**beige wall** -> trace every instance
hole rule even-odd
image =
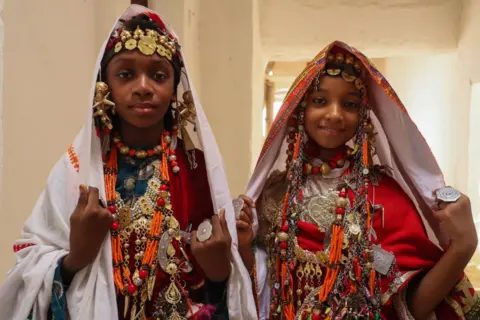
[[[200,0],[150,0],[150,5],[153,10],[160,13],[167,22],[174,27],[176,33],[182,45],[182,49],[187,62],[190,76],[197,93],[201,98],[200,65],[200,56],[199,51],[200,47],[199,40],[200,4]]]
[[[469,134],[470,138],[469,143],[469,150],[468,158],[469,162],[468,167],[468,191],[471,201],[473,210],[475,214],[476,221],[480,224],[480,165],[479,167],[480,159],[480,144],[479,140],[480,136],[480,128],[479,124],[480,114],[480,83],[477,83],[472,86],[472,90],[470,112],[470,121]]]
[[[0,210],[2,206],[2,197],[3,165],[4,158],[3,149],[3,143],[4,139],[3,126],[3,94],[4,72],[4,27],[3,16],[4,0],[0,0]]]
[[[479,39],[480,27],[480,0],[464,0],[464,6],[461,26],[462,26],[459,44],[459,54],[462,61],[463,69],[467,74],[472,84],[472,95],[470,113],[470,134],[469,153],[468,157],[469,161],[468,170],[468,193],[471,199],[473,208],[480,223],[480,170],[479,166],[480,152],[480,145],[479,141],[480,133],[480,126],[477,125],[480,118],[480,65],[479,61],[480,53],[480,43]]]
[[[263,103],[263,84],[262,80],[264,69],[260,60],[261,54],[258,42],[256,10],[257,0],[211,0],[202,3],[199,28],[200,36],[200,62],[202,94],[202,103],[212,127],[224,159],[229,179],[229,184],[233,196],[237,195],[244,190],[252,168],[253,148],[253,139],[261,138],[261,121],[252,122],[252,119],[257,116],[261,118],[261,107]],[[256,147],[260,144],[256,141]]]
[[[472,82],[476,83],[480,81],[480,65],[479,61],[480,53],[480,43],[479,39],[480,25],[480,0],[461,0],[464,3],[462,17],[460,25],[461,29],[460,29],[458,45],[459,55],[465,70],[468,74]]]
[[[189,69],[192,73],[192,80],[216,137],[226,167],[232,196],[243,192],[262,144],[261,136],[263,97],[263,82],[265,63],[262,50],[259,28],[258,0],[239,1],[233,0],[213,0],[202,2],[198,0],[152,0],[151,7],[161,13],[168,22],[173,25],[183,45]]]
[[[260,4],[261,20],[261,34],[265,52],[272,61],[290,60],[294,61],[311,59],[320,49],[334,40],[342,40],[360,49],[369,57],[380,57],[450,50],[456,48],[460,26],[461,8],[461,0],[386,0],[382,1],[362,0],[262,0]]]
[[[0,262],[0,280],[13,262],[11,243],[19,235],[23,223],[30,213],[35,202],[44,185],[47,176],[52,166],[67,148],[84,121],[87,110],[89,93],[97,51],[111,27],[117,15],[123,11],[129,1],[121,0],[103,0],[99,2],[91,0],[64,1],[60,0],[16,0],[6,2],[4,16],[6,28],[5,35],[5,48],[4,119],[3,123],[4,139],[4,166],[2,181],[3,189],[0,217],[0,254],[3,258]]]
[[[11,243],[19,234],[23,223],[29,214],[43,186],[49,170],[68,146],[82,122],[86,113],[87,93],[89,89],[94,59],[94,6],[92,1],[38,0],[34,1],[18,0],[6,2],[4,16],[6,28],[5,37],[5,56],[4,111],[4,151],[6,155],[4,159],[2,206],[1,210],[0,255],[5,258],[0,262],[0,275],[3,275],[13,262]],[[80,68],[78,60],[82,60]]]
[[[466,193],[468,189],[467,177],[468,159],[469,119],[470,99],[470,84],[468,78],[462,71],[457,52],[441,54],[432,54],[424,56],[401,58],[389,58],[385,59],[384,71],[385,75],[401,98],[409,113],[429,144],[443,171],[447,182]]]

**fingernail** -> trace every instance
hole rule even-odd
[[[80,192],[87,192],[87,189],[86,185],[81,184],[79,187],[80,188]]]

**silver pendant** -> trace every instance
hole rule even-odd
[[[197,233],[197,237],[198,241],[203,242],[207,241],[211,237],[213,229],[211,222],[209,220],[205,220],[198,226]]]
[[[447,187],[440,189],[435,192],[437,200],[440,201],[447,203],[453,203],[459,200],[461,196],[461,193],[456,189],[452,187]]]
[[[235,216],[235,217],[237,220],[241,218],[240,217],[243,207],[245,203],[243,199],[240,197],[235,199],[232,202],[234,208]]]
[[[394,255],[391,253],[383,249],[379,246],[374,244],[373,249],[374,258],[373,267],[374,269],[381,274],[386,275],[387,275],[394,261]]]

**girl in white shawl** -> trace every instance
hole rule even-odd
[[[210,128],[189,80],[184,58],[176,36],[157,14],[139,6],[131,6],[116,23],[100,54],[95,71],[95,84],[86,124],[66,153],[56,165],[49,177],[48,182],[23,230],[21,237],[14,245],[17,262],[0,289],[1,319],[93,319],[253,319],[255,315],[248,276],[235,248],[236,233],[230,196],[220,155]],[[199,142],[206,154],[195,148],[195,142]]]

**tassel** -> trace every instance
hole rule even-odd
[[[338,263],[341,258],[344,230],[343,226],[339,225],[334,225],[332,228],[332,238],[329,258],[329,262],[330,266],[327,269],[327,273],[325,277],[324,283],[321,289],[319,294],[319,298],[321,302],[325,302],[327,300],[328,296],[334,285],[339,271]]]
[[[367,198],[366,205],[367,221],[367,230],[371,228],[371,210],[370,203]]]
[[[374,269],[373,268],[370,270],[370,274],[369,285],[370,293],[373,297],[374,294],[375,288],[376,277],[376,273]]]
[[[364,167],[368,167],[369,163],[368,150],[368,141],[365,136],[365,139],[362,144],[362,162]]]

